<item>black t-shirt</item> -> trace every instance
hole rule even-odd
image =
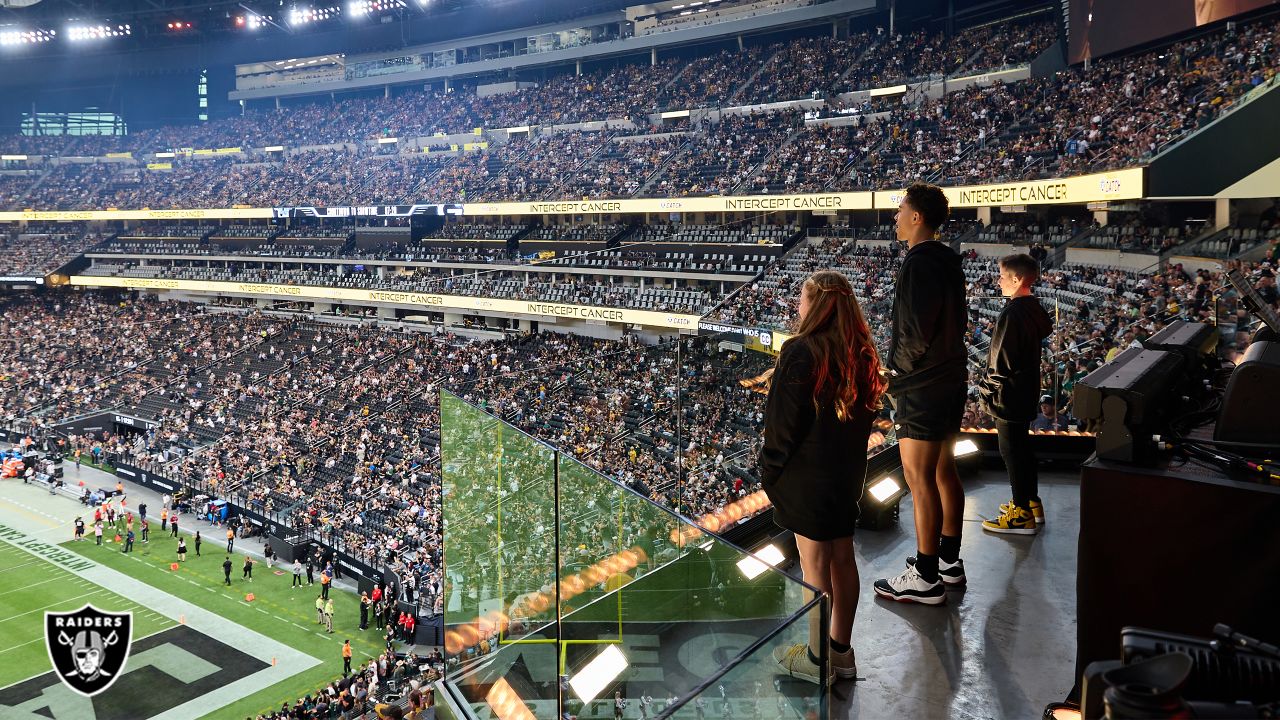
[[[232,564],[230,560],[225,560],[223,564],[224,573],[230,573],[232,568]]]

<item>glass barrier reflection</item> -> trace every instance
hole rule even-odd
[[[641,704],[647,717],[696,717],[711,699],[736,716],[752,717],[753,707],[793,708],[800,717],[825,717],[825,687],[791,680],[780,674],[773,655],[805,640],[810,622],[821,623],[826,609],[802,584],[565,453],[552,449],[454,396],[442,392],[442,454],[444,481],[446,584],[445,610],[448,677],[479,717],[612,718],[619,702],[626,706],[625,717],[636,717]]]

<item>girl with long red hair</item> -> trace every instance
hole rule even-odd
[[[796,335],[783,345],[774,370],[766,408],[764,442],[759,459],[762,484],[773,505],[775,523],[795,534],[805,582],[831,597],[831,621],[829,629],[811,621],[809,642],[776,649],[775,659],[789,675],[818,683],[822,670],[823,644],[830,648],[829,677],[847,679],[856,676],[856,663],[850,643],[860,584],[852,541],[866,472],[866,452],[885,383],[868,327],[848,279],[836,271],[819,271],[806,280],[801,291]]]

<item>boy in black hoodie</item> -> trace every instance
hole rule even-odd
[[[1006,534],[1036,534],[1043,521],[1043,508],[1039,498],[1036,461],[1028,433],[1030,423],[1035,417],[1040,388],[1041,345],[1052,329],[1051,319],[1031,290],[1039,275],[1038,263],[1027,254],[1012,254],[1000,259],[1000,286],[1003,295],[1009,299],[996,323],[988,355],[988,367],[980,388],[985,409],[995,419],[1000,451],[1009,474],[1013,497],[1011,502],[1001,506],[998,517],[983,522],[984,531]]]
[[[905,191],[895,218],[898,239],[908,245],[895,287],[890,348],[885,363],[889,369],[888,392],[894,407],[894,427],[899,444],[904,478],[912,494],[918,554],[907,559],[907,568],[900,576],[876,580],[873,588],[878,595],[901,602],[940,605],[946,603],[945,585],[959,586],[966,582],[960,551],[964,495],[955,466],[953,445],[959,432],[968,390],[967,354],[965,343],[968,316],[965,279],[960,255],[936,238],[950,211],[945,193],[936,186],[916,183]]]

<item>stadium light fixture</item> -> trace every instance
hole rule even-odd
[[[127,36],[131,35],[131,25],[124,23],[116,24],[80,25],[68,27],[67,36],[69,40],[74,41],[95,40]]]
[[[10,46],[42,43],[52,41],[57,35],[56,30],[34,29],[36,30],[8,30],[0,31],[0,46]]]
[[[337,17],[340,13],[340,8],[336,6],[314,7],[295,6],[290,10],[288,18],[291,25],[298,26],[320,21],[328,20]]]
[[[609,645],[569,680],[569,684],[584,705],[588,704],[597,698],[602,691],[628,667],[629,663],[617,645]]]
[[[407,4],[402,0],[353,0],[347,4],[347,12],[349,16],[356,17],[371,14],[375,14],[397,9],[406,8]]]
[[[902,481],[892,476],[884,476],[878,480],[865,484],[863,496],[859,501],[859,526],[871,529],[883,529],[897,521],[900,501],[907,493],[908,489]]]
[[[499,678],[492,686],[485,699],[494,713],[499,720],[537,720],[528,707],[504,678]]]
[[[236,26],[253,31],[260,29],[265,26],[270,24],[274,24],[274,16],[262,14],[246,9],[246,13],[241,16],[236,16],[235,21]]]
[[[737,562],[737,566],[747,580],[751,580],[762,574],[770,567],[775,567],[785,559],[784,554],[775,544],[770,544]]]
[[[192,29],[193,25],[191,22],[179,21],[168,22],[166,26],[170,31],[179,31]]]
[[[887,476],[867,487],[867,491],[876,502],[883,505],[887,505],[901,498],[905,491],[901,483],[891,476]]]

